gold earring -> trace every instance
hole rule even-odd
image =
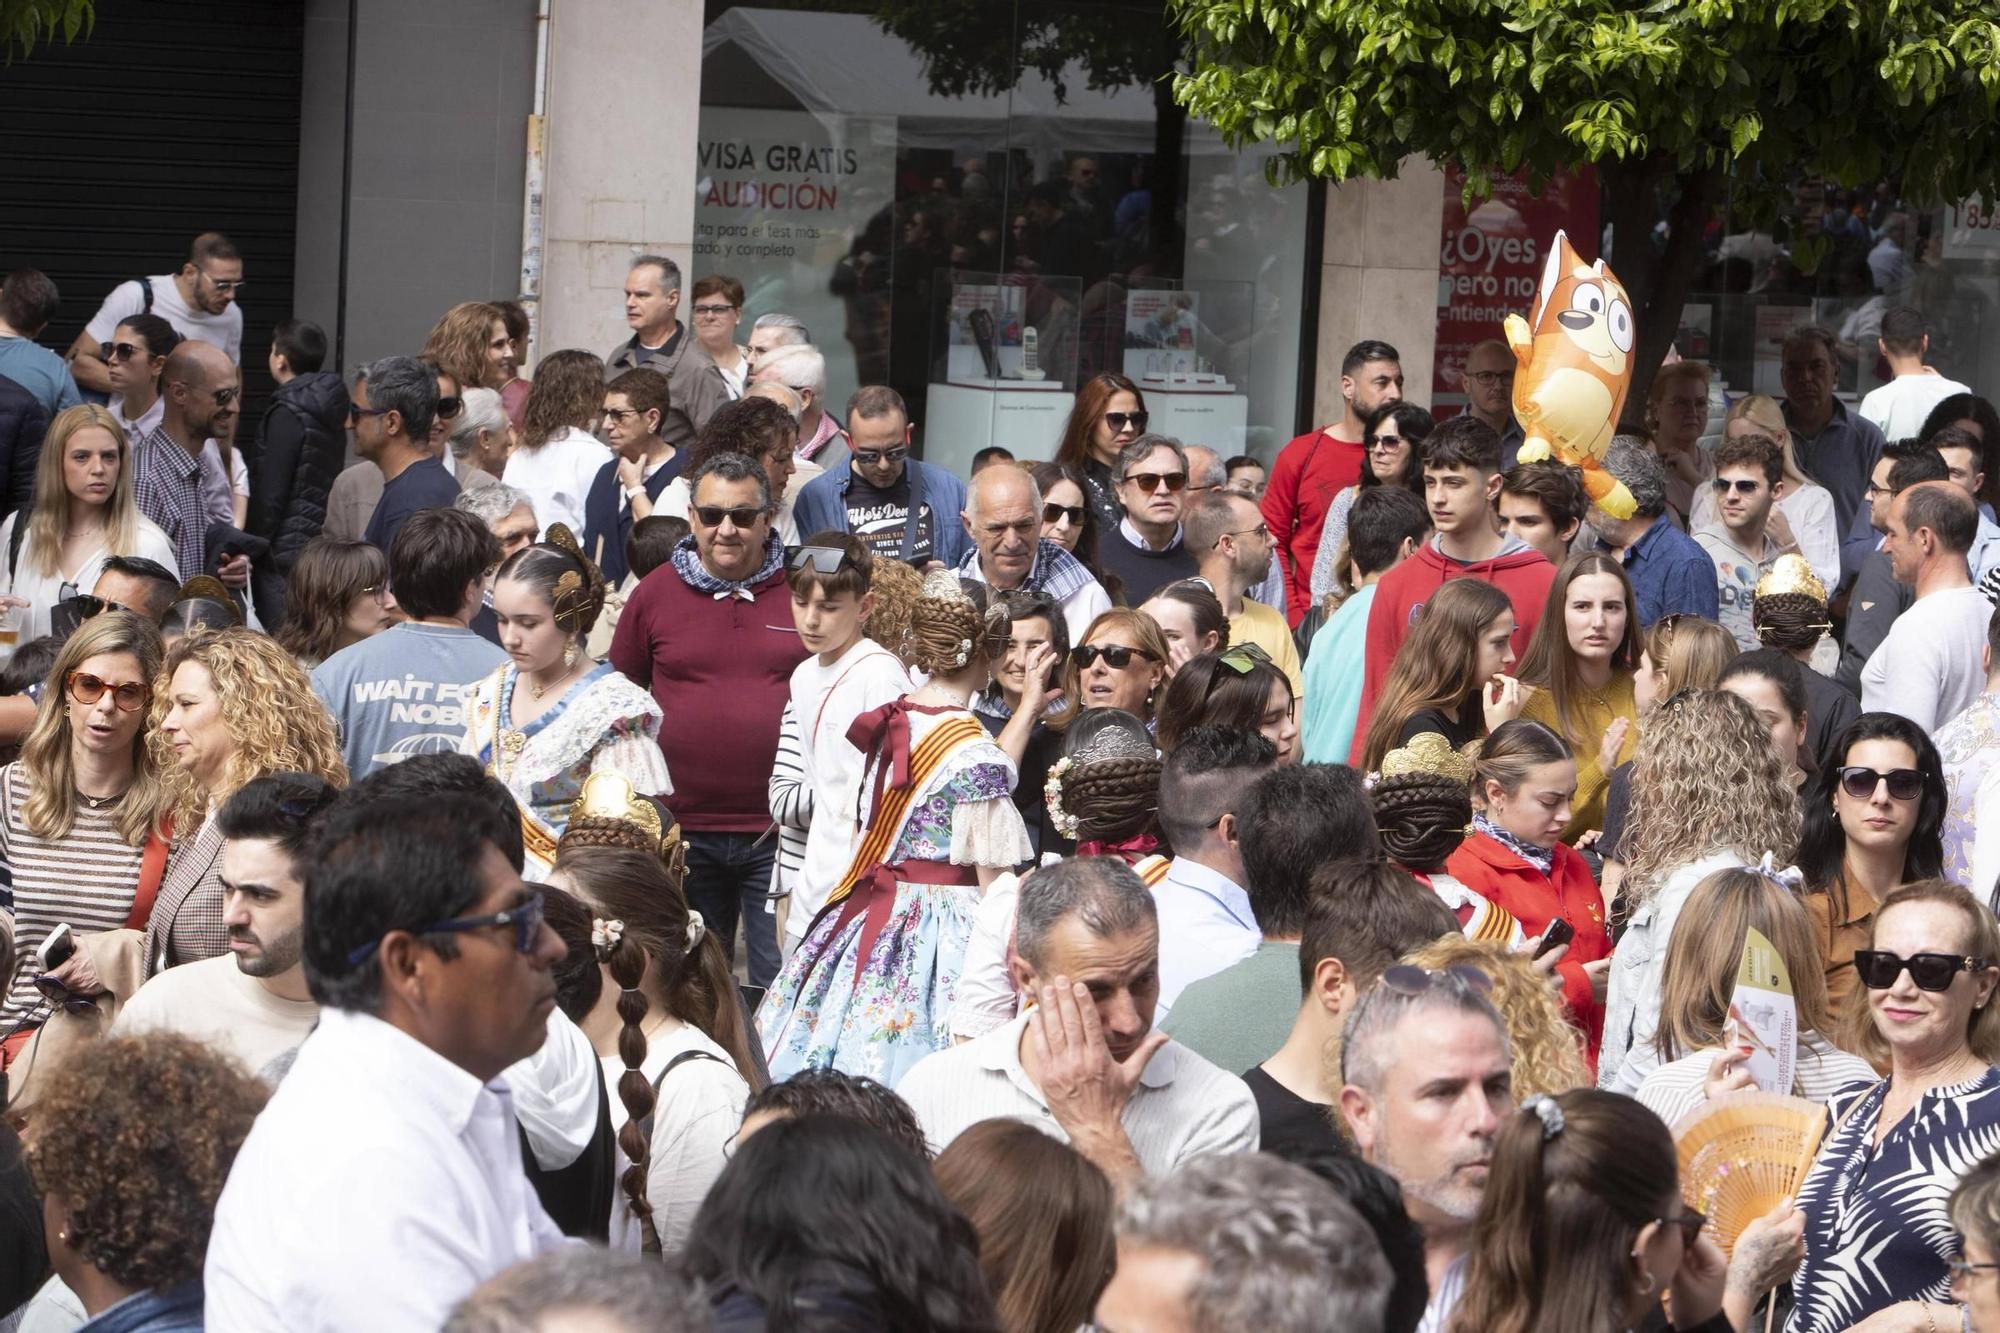
[[[565,669],[573,668],[579,654],[579,646],[576,640],[572,639],[566,644],[564,652]]]

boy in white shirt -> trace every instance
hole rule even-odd
[[[788,559],[793,616],[803,644],[813,653],[795,669],[791,679],[791,704],[799,732],[803,773],[811,794],[811,817],[802,865],[785,916],[782,945],[787,958],[800,941],[853,859],[866,813],[863,793],[866,756],[846,735],[858,716],[901,698],[913,687],[901,659],[865,636],[863,627],[875,605],[869,585],[874,561],[865,543],[847,534],[827,530],[815,535]]]

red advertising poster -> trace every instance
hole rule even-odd
[[[1466,401],[1465,367],[1472,348],[1483,341],[1502,337],[1501,324],[1508,313],[1529,314],[1550,243],[1557,229],[1566,231],[1573,247],[1586,262],[1596,259],[1599,247],[1599,191],[1591,170],[1554,175],[1536,195],[1524,176],[1496,176],[1492,194],[1467,206],[1463,198],[1464,174],[1455,166],[1446,168],[1437,304],[1437,334],[1431,407],[1438,419],[1457,413]]]

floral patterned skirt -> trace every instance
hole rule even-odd
[[[980,896],[975,885],[921,883],[896,879],[892,899],[844,919],[840,910],[824,911],[775,980],[756,1018],[773,1081],[783,1080],[801,1069],[825,1067],[872,1078],[892,1088],[919,1060],[952,1044],[947,1022]],[[864,935],[874,935],[863,958]]]

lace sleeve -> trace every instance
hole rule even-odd
[[[674,791],[662,751],[655,739],[641,728],[620,728],[594,753],[592,772],[613,772],[625,776],[639,794],[669,797]]]
[[[952,816],[952,839],[950,859],[954,865],[1007,868],[1032,860],[1034,852],[1019,812],[1008,795],[973,801],[962,801],[955,806]]]

